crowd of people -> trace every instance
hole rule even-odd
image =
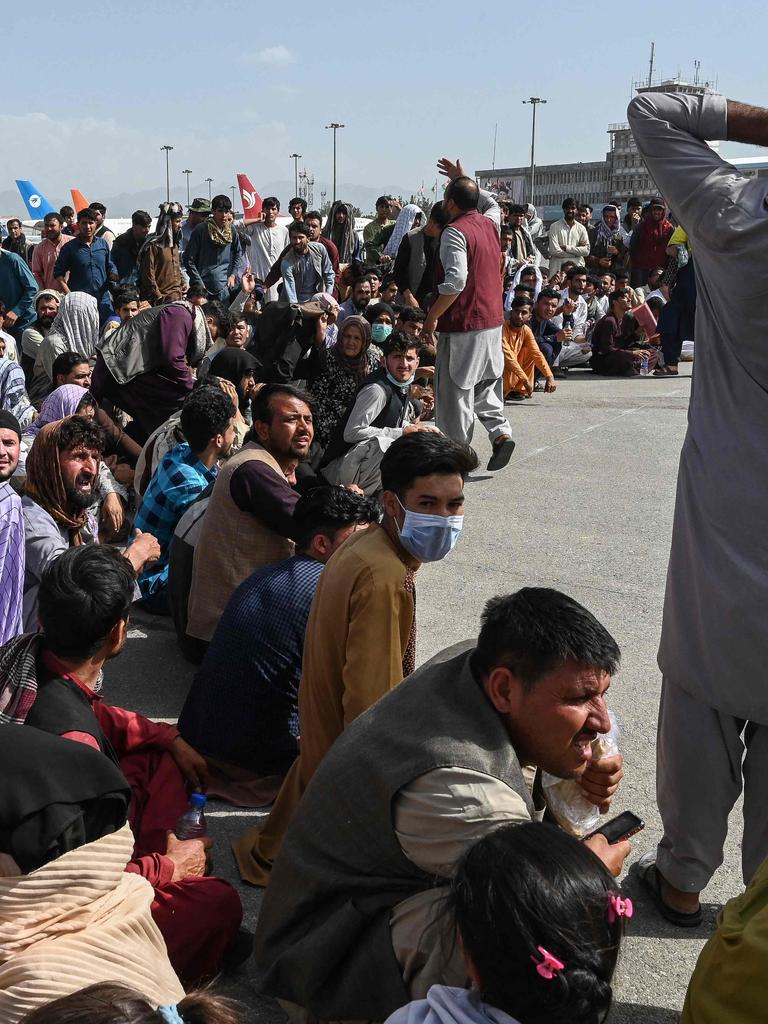
[[[442,199],[427,211],[383,195],[361,235],[350,204],[335,201],[325,217],[292,198],[285,226],[277,197],[265,198],[259,218],[237,225],[227,196],[162,205],[155,225],[144,210],[115,238],[102,205],[45,216],[42,240],[31,250],[14,220],[0,254],[0,739],[0,1017],[11,1024],[64,1024],[69,1021],[237,1024],[242,1010],[203,987],[232,970],[259,970],[261,991],[278,999],[292,1021],[595,1023],[608,1013],[620,943],[634,907],[618,883],[631,843],[581,831],[549,800],[541,776],[565,781],[580,801],[606,814],[624,777],[623,758],[599,745],[611,728],[606,695],[621,658],[616,640],[586,608],[558,590],[530,587],[488,600],[476,636],[419,665],[416,624],[418,570],[447,559],[462,535],[467,479],[480,465],[471,443],[476,418],[489,435],[491,473],[506,468],[516,447],[506,409],[580,370],[616,377],[677,375],[683,342],[693,340],[697,273],[710,290],[725,289],[704,214],[738,187],[703,138],[702,122],[723,132],[726,114],[705,97],[637,99],[629,109],[636,140],[680,224],[662,198],[592,207],[567,198],[561,218],[545,229],[532,206],[498,202],[450,159],[437,165],[448,180]],[[641,865],[641,878],[661,914],[681,928],[701,925],[700,892],[720,863],[728,812],[742,785],[737,760],[746,745],[745,894],[723,920],[731,941],[756,942],[766,900],[765,831],[758,802],[762,701],[705,666],[705,628],[691,619],[728,575],[702,510],[714,501],[697,437],[684,451],[661,658],[665,677],[659,738],[659,803],[665,831],[658,853]],[[100,690],[111,659],[128,656],[132,608],[167,618],[194,676],[175,725],[106,702]],[[242,880],[266,888],[255,937],[243,928],[241,896],[211,870],[210,837],[175,834],[191,793],[250,807],[273,806],[265,821],[232,844]],[[683,1019],[691,1024],[720,1020],[711,1010],[740,969],[718,930],[691,983]],[[710,343],[723,375],[705,384],[722,429],[690,421],[714,450],[728,432],[727,383],[748,372],[727,345]],[[755,257],[764,251],[758,180],[743,179],[739,210],[755,209]],[[688,539],[694,532],[713,562],[690,598]],[[727,108],[730,136],[755,141],[759,116],[735,103]],[[692,770],[697,741],[713,753],[705,791]],[[721,636],[733,620],[721,593],[708,632]],[[719,817],[704,828],[702,802],[716,792]],[[742,1001],[748,1006],[764,964],[756,958]],[[752,577],[744,597],[754,618],[762,606]],[[738,666],[758,660],[748,636]],[[754,330],[745,320],[733,345]]]

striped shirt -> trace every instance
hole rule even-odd
[[[1,482],[0,487],[0,646],[22,633],[22,611],[25,558],[24,524],[20,499],[13,490],[8,482]]]

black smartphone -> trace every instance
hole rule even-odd
[[[645,827],[645,822],[632,812],[627,811],[608,821],[585,838],[601,833],[607,840],[610,845],[627,839],[639,832]]]

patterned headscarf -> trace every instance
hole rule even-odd
[[[59,310],[47,336],[53,344],[58,337],[62,341],[64,351],[74,351],[90,359],[95,353],[99,335],[99,321],[97,300],[87,292],[73,291],[63,296]]]
[[[339,333],[337,343],[331,351],[334,357],[341,367],[361,381],[369,374],[368,350],[371,342],[371,325],[363,316],[351,315],[346,317],[339,329]],[[344,354],[342,344],[343,335],[351,325],[359,328],[363,338],[363,344],[360,352],[357,356],[349,357]]]
[[[398,249],[403,237],[412,229],[417,215],[420,215],[421,219],[420,226],[424,227],[427,219],[422,210],[415,204],[407,204],[400,212],[397,218],[394,228],[385,248],[383,254],[394,258],[397,254]]]
[[[621,222],[620,211],[615,205],[609,204],[603,207],[602,214],[602,218],[597,227],[596,241],[603,241],[606,245],[612,244],[615,236],[620,232]],[[606,213],[613,213],[616,218],[615,226],[611,227],[606,221]]]
[[[87,390],[79,385],[71,384],[66,384],[57,388],[47,396],[41,405],[40,414],[37,420],[24,430],[24,435],[35,437],[45,425],[75,415],[86,397],[93,398]]]
[[[57,523],[67,528],[69,532],[71,546],[76,546],[82,543],[80,532],[88,520],[86,509],[78,510],[73,516],[67,513],[67,496],[60,468],[58,441],[60,428],[66,420],[61,420],[44,426],[36,437],[27,457],[26,472],[25,494],[47,511]]]

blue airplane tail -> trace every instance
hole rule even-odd
[[[51,204],[34,186],[29,180],[20,180],[16,179],[16,184],[23,199],[31,218],[36,219],[40,219],[51,213],[59,213]]]

